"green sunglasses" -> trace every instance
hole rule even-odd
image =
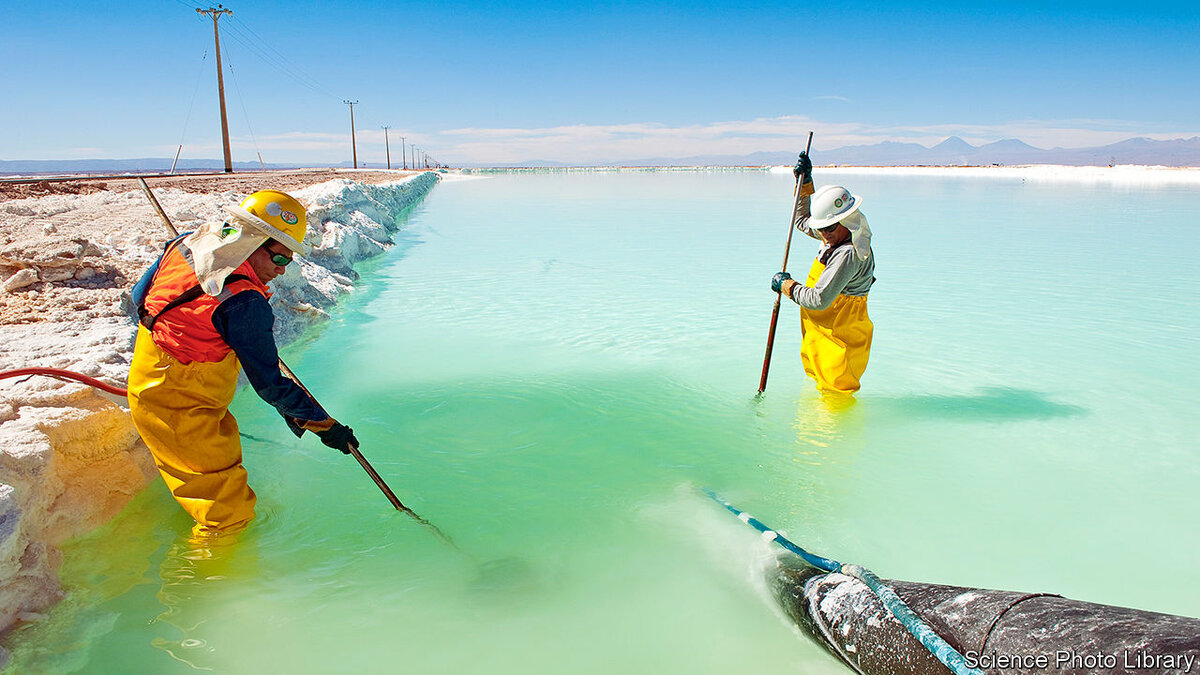
[[[271,254],[270,259],[272,263],[278,266],[285,267],[292,262],[292,258],[272,251],[267,249],[270,254]]]

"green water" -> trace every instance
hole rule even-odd
[[[49,616],[8,638],[19,672],[225,672],[604,673],[847,672],[780,617],[758,572],[769,549],[747,528],[695,491],[707,485],[816,553],[867,566],[886,578],[1057,593],[1085,600],[1195,616],[1200,614],[1196,521],[1200,511],[1200,393],[1197,190],[1180,185],[1123,187],[1000,179],[817,175],[860,192],[875,235],[878,280],[869,304],[877,335],[858,405],[845,411],[825,407],[799,366],[798,307],[784,305],[766,400],[753,403],[773,298],[767,284],[782,260],[791,196],[791,175],[754,172],[520,174],[442,183],[403,223],[398,247],[362,268],[361,289],[338,307],[332,320],[283,355],[334,416],[354,426],[365,454],[405,502],[452,537],[465,556],[392,507],[356,463],[308,438],[298,443],[249,389],[240,392],[233,408],[249,440],[245,457],[259,500],[259,520],[231,547],[197,551],[186,542],[189,521],[156,482],[107,527],[66,547],[63,575],[69,595]],[[790,268],[806,270],[816,243],[797,236]],[[520,562],[489,576],[493,560]]]

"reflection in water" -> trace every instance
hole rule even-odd
[[[796,435],[796,449],[797,461],[814,465],[819,465],[829,462],[834,456],[844,459],[850,454],[855,454],[862,449],[862,416],[856,406],[855,396],[833,392],[823,392],[815,399],[808,397],[802,398],[798,403],[793,425]]]
[[[157,637],[150,644],[196,670],[214,670],[217,650],[205,625],[208,621],[221,621],[223,614],[219,607],[221,597],[230,591],[231,578],[246,572],[246,564],[253,566],[257,558],[252,543],[242,541],[241,531],[219,533],[195,530],[188,535],[181,536],[168,550],[160,568],[159,576],[162,584],[156,596],[165,609],[151,622],[174,628],[178,633],[171,638]]]
[[[867,449],[866,425],[868,405],[854,402],[856,397],[810,391],[796,398],[790,422],[792,442],[777,445],[780,462],[770,469],[769,487],[761,488],[759,496],[763,502],[771,505],[772,517],[784,528],[799,528],[794,533],[823,531],[832,514],[841,513],[851,497],[860,467],[860,458]]]

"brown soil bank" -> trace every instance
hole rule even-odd
[[[146,181],[153,187],[174,187],[189,192],[206,192],[218,190],[248,193],[260,189],[291,190],[337,178],[348,178],[358,182],[372,184],[392,181],[420,172],[399,170],[296,169],[275,171],[176,175],[172,176],[147,176]],[[137,176],[117,177],[90,176],[74,178],[62,176],[35,181],[7,182],[0,181],[0,201],[53,194],[86,194],[106,190],[120,192],[140,189]]]

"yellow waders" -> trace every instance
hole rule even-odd
[[[805,372],[815,380],[819,391],[851,394],[860,389],[860,379],[867,366],[873,333],[873,325],[868,316],[866,296],[839,295],[829,307],[823,310],[813,310],[801,307],[802,346],[801,355]],[[826,267],[818,260],[814,260],[805,285],[814,286]]]
[[[232,350],[222,361],[182,363],[158,347],[145,327],[139,326],[128,384],[128,396],[133,420],[140,435],[151,451],[165,483],[177,501],[197,522],[197,531],[227,531],[245,526],[254,515],[255,493],[248,487],[236,419],[226,410],[235,393],[240,365]]]

